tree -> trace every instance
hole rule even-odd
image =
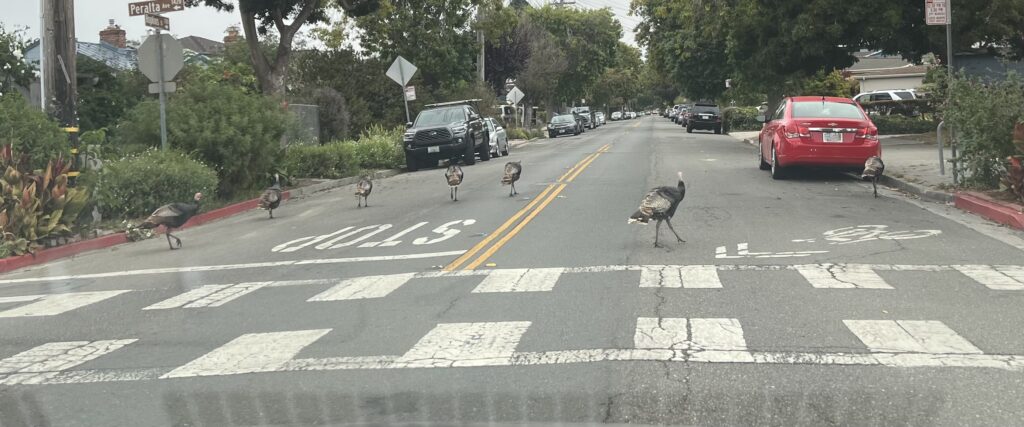
[[[256,75],[261,89],[265,94],[280,95],[284,94],[294,38],[303,24],[323,22],[326,18],[325,0],[237,0],[243,29]],[[351,16],[362,16],[373,12],[377,8],[378,0],[336,0],[339,7]],[[279,40],[271,59],[262,49],[259,38],[266,35],[270,29],[276,30]],[[231,11],[235,7],[233,0],[186,0],[187,6],[195,6],[201,2],[206,5],[221,10]],[[285,19],[290,19],[292,23],[286,23]]]
[[[555,111],[555,91],[563,74],[568,70],[568,62],[554,37],[542,29],[528,24],[521,30],[527,33],[524,37],[530,39],[529,46],[530,54],[526,62],[525,68],[518,74],[517,83],[527,97],[524,106],[528,114],[532,113],[529,106],[544,103],[550,115]],[[526,123],[530,123],[533,117],[526,117]]]
[[[18,92],[13,91],[0,94],[0,146],[11,144],[13,150],[29,156],[29,170],[45,167],[48,161],[61,155],[67,156],[70,148],[67,144],[67,136],[60,129],[57,123],[38,108],[33,108]]]
[[[34,68],[24,57],[29,41],[24,38],[24,30],[7,31],[0,22],[0,95],[14,90],[14,84],[23,87],[28,87],[33,78]]]
[[[130,109],[143,99],[147,81],[138,70],[117,71],[110,68],[105,64],[86,57],[80,56],[77,63],[77,72],[79,80],[78,89],[78,103],[79,124],[81,129],[88,131],[114,126],[119,119]]]
[[[616,50],[622,34],[622,27],[609,9],[583,10],[546,6],[541,8],[528,9],[526,13],[534,24],[550,33],[565,56],[567,63],[567,70],[558,79],[555,94],[559,101],[577,101],[615,59]]]

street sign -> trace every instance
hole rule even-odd
[[[416,94],[415,87],[413,86],[407,86],[405,89],[405,100],[408,101],[412,101],[416,100]]]
[[[137,16],[149,14],[163,13],[181,11],[185,9],[184,0],[152,0],[141,2],[129,3],[129,16]]]
[[[152,14],[146,14],[144,20],[145,18],[145,25],[149,27],[161,29],[169,32],[169,18],[158,15]]]
[[[171,81],[163,82],[163,91],[166,93],[176,92],[176,82]],[[151,94],[159,94],[161,89],[160,83],[150,83],[148,86],[148,92]]]
[[[950,17],[948,0],[925,0],[925,5],[926,25],[949,25],[951,22]]]
[[[508,93],[506,96],[506,100],[514,105],[516,105],[523,99],[525,95],[519,88],[514,86]]]
[[[160,34],[147,37],[137,50],[139,70],[153,82],[161,81],[161,68],[163,69],[163,81],[171,80],[183,68],[183,49],[181,43],[169,34]],[[158,40],[163,40],[162,48],[163,54],[161,67],[160,44]]]
[[[396,82],[404,87],[411,79],[417,70],[417,67],[400,56],[399,55],[387,71],[386,75]]]

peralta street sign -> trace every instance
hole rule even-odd
[[[137,16],[149,14],[154,14],[181,11],[185,9],[184,0],[154,0],[150,1],[129,3],[129,16]]]

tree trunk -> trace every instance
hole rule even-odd
[[[255,12],[247,8],[248,2],[240,1],[239,6],[243,29],[252,60],[256,76],[261,90],[264,94],[276,96],[284,96],[286,88],[286,80],[294,36],[302,25],[309,17],[320,0],[304,0],[302,7],[291,24],[286,25],[283,20],[281,10],[273,10],[271,14],[280,37],[272,62],[265,56],[260,48],[259,38],[255,18]]]

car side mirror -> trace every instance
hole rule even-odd
[[[761,123],[765,123],[767,118],[766,117],[765,115],[758,115],[757,117],[756,115],[756,120]]]
[[[480,115],[478,114],[472,114],[469,116],[470,120],[478,120],[480,119]]]
[[[413,124],[412,122],[407,122],[406,125],[407,130],[408,128],[412,128]]]

